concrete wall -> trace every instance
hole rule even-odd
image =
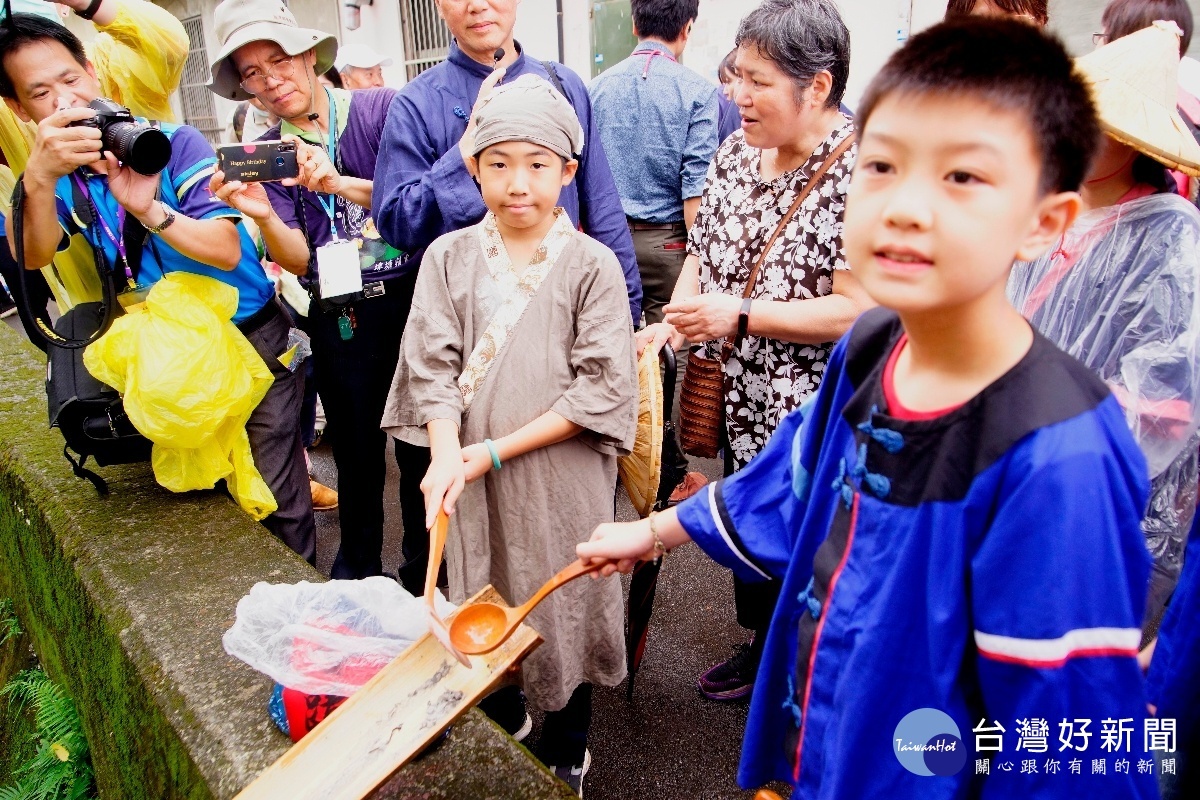
[[[0,598],[10,598],[43,668],[77,702],[89,742],[100,796],[109,799],[230,798],[287,750],[291,741],[274,727],[266,711],[272,680],[224,653],[220,638],[232,623],[237,602],[257,582],[321,581],[320,575],[218,492],[170,493],[154,484],[148,463],[101,469],[112,494],[100,498],[89,482],[75,478],[62,455],[62,437],[46,427],[45,357],[5,324],[0,324],[0,523]],[[484,797],[506,800],[572,797],[569,789],[474,709],[457,723],[445,743],[427,757],[404,768],[374,797],[450,800]],[[22,642],[0,648],[0,680],[22,665]],[[10,747],[0,745],[0,770],[11,766]],[[0,713],[0,723],[12,734],[10,718]],[[11,777],[0,771],[0,786]]]

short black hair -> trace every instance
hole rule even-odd
[[[18,13],[10,16],[0,27],[0,97],[18,100],[14,82],[7,72],[7,57],[30,45],[45,41],[53,41],[62,45],[81,66],[87,66],[88,59],[82,42],[63,25],[48,20],[40,16],[30,14]]]
[[[989,0],[992,4],[1005,13],[1018,16],[1027,15],[1034,19],[1039,25],[1046,25],[1048,21],[1048,0]],[[949,0],[945,16],[947,20],[957,16],[970,15],[980,0]]]
[[[808,88],[818,72],[827,71],[832,75],[832,87],[825,107],[838,109],[844,95],[848,79],[850,60],[850,37],[849,32],[833,0],[765,0],[741,21],[735,40],[736,47],[755,47],[761,56],[773,62],[801,88]]]
[[[1193,14],[1186,0],[1112,0],[1105,9],[1102,16],[1102,23],[1109,42],[1129,35],[1150,26],[1157,20],[1168,20],[1176,22],[1181,29],[1180,52],[1181,57],[1186,53],[1190,45],[1194,29]]]
[[[651,37],[668,42],[673,41],[679,37],[690,22],[694,21],[698,15],[699,0],[631,0],[632,22],[640,39]]]
[[[722,85],[730,83],[737,78],[736,69],[736,62],[737,48],[735,47],[723,58],[718,67],[718,76],[719,80]]]
[[[965,17],[943,22],[918,34],[892,56],[868,86],[855,118],[860,134],[868,128],[872,113],[886,97],[934,95],[971,97],[1000,108],[1025,115],[1041,163],[1040,192],[1079,190],[1102,136],[1088,86],[1073,68],[1073,63],[1061,41],[1026,23],[1000,18]]]

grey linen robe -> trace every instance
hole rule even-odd
[[[458,380],[464,364],[502,300],[489,270],[476,226],[438,238],[424,255],[401,348],[401,356],[382,421],[383,430],[407,442],[428,446],[426,425],[432,418],[459,421],[462,446],[509,434],[551,409],[586,429],[576,437],[512,459],[468,486],[456,504],[446,548],[450,599],[458,604],[491,582],[511,606],[525,602],[546,580],[576,559],[575,548],[599,524],[612,521],[618,456],[630,452],[636,433],[638,388],[627,293],[619,263],[609,249],[576,231],[512,332],[465,415]],[[552,594],[537,607],[527,621],[545,640],[523,664],[523,689],[535,708],[561,710],[579,683],[618,685],[626,674],[621,583],[615,577],[601,580],[579,579]]]

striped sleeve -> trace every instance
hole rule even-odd
[[[170,182],[170,193],[164,190],[163,199],[184,214],[194,219],[202,219],[228,217],[240,219],[240,213],[215,197],[209,190],[209,182],[216,169],[216,158],[212,147],[198,130],[187,125],[178,127],[171,139],[172,159],[162,180]]]
[[[1093,411],[1030,435],[1007,460],[993,520],[970,556],[970,579],[975,659],[985,719],[999,721],[1012,733],[1017,720],[1044,719],[1051,725],[1051,752],[1064,761],[1077,755],[1087,759],[1119,755],[1100,749],[1102,720],[1127,720],[1134,734],[1118,753],[1135,762],[1145,757],[1141,733],[1147,710],[1143,681],[1136,662],[1150,561],[1139,526],[1147,491],[1143,464],[1115,412],[1107,423]],[[1113,774],[1111,764],[1106,775],[1076,775],[1075,796],[1153,797],[1154,783],[1137,774]],[[1021,781],[995,774],[985,783],[984,797],[1060,797],[1064,788],[1062,775],[1020,775]],[[1078,751],[1057,742],[1060,721],[1091,720],[1090,751]]]
[[[760,581],[772,578],[782,579],[790,561],[794,536],[794,521],[802,518],[803,496],[808,491],[805,482],[794,480],[796,443],[801,431],[802,414],[794,411],[783,419],[765,448],[741,471],[713,484],[678,506],[679,520],[692,539],[712,558],[746,581]]]

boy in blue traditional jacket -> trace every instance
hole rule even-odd
[[[913,38],[877,75],[858,110],[859,156],[845,215],[845,253],[863,286],[883,308],[866,312],[836,348],[813,406],[784,418],[767,448],[743,470],[671,510],[637,523],[603,525],[577,551],[580,558],[613,560],[602,572],[624,571],[689,539],[742,578],[784,580],[752,700],[739,777],[743,787],[787,780],[798,798],[1156,797],[1155,776],[1143,769],[1146,695],[1136,661],[1150,559],[1138,527],[1148,493],[1145,463],[1105,385],[1038,334],[1005,300],[1005,282],[1013,259],[1029,260],[1054,245],[1080,209],[1079,187],[1100,132],[1089,97],[1061,45],[1030,26],[1014,22],[965,20],[941,24]]]

